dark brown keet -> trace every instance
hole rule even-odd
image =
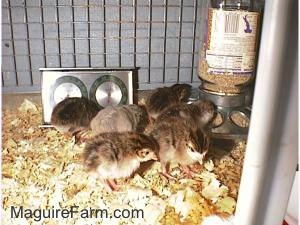
[[[78,139],[78,134],[89,129],[92,118],[95,117],[99,110],[98,106],[93,102],[88,99],[82,97],[82,98],[73,97],[71,98],[67,98],[57,104],[54,108],[51,117],[51,123],[58,131],[67,135],[75,135]]]
[[[215,105],[211,101],[203,100],[198,100],[190,104],[182,103],[169,107],[157,118],[158,123],[160,121],[170,120],[172,118],[175,120],[184,120],[187,125],[198,137],[199,141],[203,144],[202,147],[206,153],[208,151],[210,143],[210,139],[207,134],[206,129],[210,124],[213,120],[216,114]]]
[[[157,160],[158,145],[155,139],[140,133],[134,132],[114,132],[110,133],[104,133],[96,136],[86,144],[83,156],[85,165],[90,173],[97,176],[101,181],[107,191],[113,191],[118,189],[115,179],[130,177],[139,167],[141,162],[152,160]]]
[[[170,117],[163,120],[158,120],[154,123],[154,127],[151,134],[157,141],[159,145],[159,159],[161,164],[162,170],[162,174],[171,179],[176,179],[169,174],[169,169],[170,163],[175,164],[179,164],[183,170],[185,172],[190,176],[192,175],[192,171],[190,170],[189,165],[199,162],[201,164],[203,163],[203,159],[207,151],[207,145],[205,136],[201,130],[198,130],[197,132],[190,128],[188,121],[182,118]]]
[[[154,119],[155,119],[160,115],[162,111],[171,106],[174,105],[178,104],[180,102],[187,102],[191,94],[191,86],[187,84],[176,84],[170,87],[164,87],[155,89],[153,92],[146,101],[146,105],[149,115]]]
[[[205,100],[198,100],[189,104],[183,103],[179,103],[170,107],[163,111],[159,117],[156,119],[161,120],[163,120],[167,118],[173,117],[174,118],[182,118],[186,120],[190,127],[196,131],[196,130],[205,128],[208,124],[210,124],[215,116],[216,112],[215,106],[211,101]]]
[[[145,106],[133,105],[123,105],[121,106],[109,106],[101,110],[92,120],[90,125],[92,130],[93,135],[109,132],[118,132],[131,131],[144,132],[145,128],[149,125],[150,119],[147,111]]]

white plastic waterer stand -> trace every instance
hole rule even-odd
[[[294,0],[275,0],[271,1],[266,1],[265,6],[256,79],[249,131],[246,151],[237,204],[235,215],[235,225],[282,225],[283,218],[285,216],[298,161],[298,18],[298,1]]]
[[[287,207],[291,192],[292,186],[294,181],[298,159],[298,1],[294,0],[275,0],[271,1],[266,1],[265,5],[257,71],[253,102],[246,151],[234,221],[234,225],[282,225],[284,218],[287,213]],[[298,205],[298,199],[294,199],[294,204]]]

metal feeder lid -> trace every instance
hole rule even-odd
[[[213,92],[208,91],[200,88],[199,91],[199,97],[200,99],[204,99],[212,101],[215,105],[222,107],[239,107],[244,106],[249,104],[249,99],[251,94],[249,90],[246,91],[238,94],[234,94],[228,95],[223,93]]]

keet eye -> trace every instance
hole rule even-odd
[[[189,148],[191,152],[195,152],[195,150],[191,147],[189,147]]]
[[[148,155],[149,153],[149,151],[146,151],[145,154]]]

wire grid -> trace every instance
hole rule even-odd
[[[2,84],[4,92],[27,92],[40,90],[40,73],[38,69],[42,67],[53,68],[66,67],[70,68],[87,67],[140,67],[138,80],[140,89],[148,89],[179,82],[184,82],[198,85],[199,81],[197,74],[197,54],[198,50],[200,6],[196,0],[106,0],[7,0],[2,3]]]

